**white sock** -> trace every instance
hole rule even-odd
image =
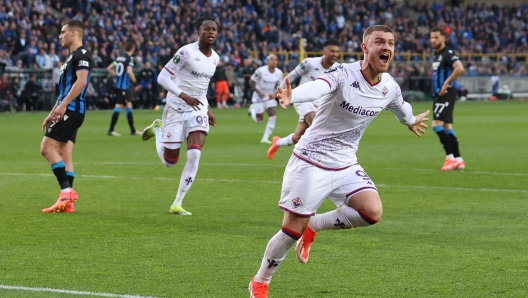
[[[70,192],[71,190],[71,189],[69,186],[68,188],[62,189],[61,188],[61,192]]]
[[[164,155],[164,144],[162,140],[162,132],[160,128],[159,127],[155,127],[154,130],[154,132],[156,140],[155,144],[158,155],[163,164],[167,167],[172,167],[176,164],[169,163],[165,160]]]
[[[188,190],[189,190],[193,183],[197,173],[201,154],[201,150],[197,149],[192,149],[187,151],[187,160],[181,176],[179,188],[173,205],[182,205],[182,202]]]
[[[278,140],[276,144],[279,146],[289,146],[294,144],[293,139],[294,133],[291,133],[291,134],[285,137]]]
[[[164,156],[164,145],[162,141],[162,133],[160,128],[159,127],[155,127],[153,130],[155,135],[155,144],[158,155],[162,162],[165,164]]]
[[[463,158],[461,157],[456,157],[455,159],[458,163],[463,162]]]
[[[454,155],[452,154],[448,154],[450,155],[446,155],[446,159],[455,159]]]
[[[269,116],[268,119],[265,131],[262,139],[265,140],[269,140],[269,137],[272,133],[274,129],[276,120],[276,116]]]
[[[351,207],[347,205],[343,205],[338,208],[332,211],[325,213],[321,214],[317,214],[311,217],[308,226],[315,232],[323,230],[331,230],[344,229],[357,228],[363,226],[368,226],[373,224],[366,221],[364,217],[362,217],[360,213]]]
[[[259,122],[256,115],[256,112],[253,107],[251,108],[250,109],[251,117],[255,122]]]
[[[268,284],[270,283],[272,276],[276,271],[281,262],[284,260],[287,254],[291,247],[295,244],[298,239],[294,239],[286,234],[281,230],[271,238],[267,245],[261,264],[260,268],[255,277],[255,281]]]

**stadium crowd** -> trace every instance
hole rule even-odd
[[[193,41],[192,20],[202,14],[214,14],[221,24],[215,49],[227,64],[233,66],[237,75],[248,78],[251,70],[265,63],[265,57],[271,52],[298,51],[298,37],[307,38],[306,51],[319,51],[327,39],[338,39],[343,52],[360,52],[361,37],[364,29],[374,24],[387,24],[395,30],[396,40],[396,52],[432,54],[429,38],[429,28],[438,25],[443,26],[449,35],[449,43],[459,53],[524,53],[528,47],[528,4],[507,5],[501,6],[480,4],[467,6],[463,8],[445,5],[439,0],[405,7],[402,1],[388,0],[371,1],[361,0],[352,1],[340,0],[196,0],[192,1],[174,0],[111,0],[105,1],[85,0],[81,1],[65,0],[0,0],[0,73],[6,67],[13,69],[54,69],[68,54],[68,50],[61,49],[58,39],[61,24],[67,19],[76,18],[84,21],[86,28],[84,42],[93,55],[95,67],[105,68],[122,50],[125,42],[130,40],[136,43],[135,62],[137,70],[144,69],[147,60],[154,71],[161,69],[179,47]],[[526,56],[515,60],[503,55],[500,61],[483,65],[481,56],[475,55],[473,60],[465,62],[467,75],[510,74],[516,76],[528,75]],[[393,66],[393,74],[428,73],[428,68],[418,62],[413,66],[402,62]],[[289,72],[298,60],[296,54],[289,54],[290,64],[281,64],[284,72]],[[279,54],[279,60],[284,60],[284,54]]]

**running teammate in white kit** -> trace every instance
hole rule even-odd
[[[258,123],[262,122],[264,110],[268,113],[268,119],[264,133],[260,143],[271,144],[269,137],[274,130],[276,119],[276,109],[277,105],[276,96],[276,89],[283,79],[283,72],[277,67],[277,57],[273,54],[267,55],[267,65],[258,68],[253,74],[250,79],[250,86],[253,91],[252,100],[252,104],[250,107],[250,113],[253,120]]]
[[[158,76],[158,83],[168,91],[167,102],[163,112],[162,120],[157,119],[143,131],[142,139],[147,140],[155,136],[156,144],[156,150],[163,164],[167,167],[172,167],[178,163],[182,145],[187,139],[187,159],[181,175],[179,187],[174,202],[169,209],[171,213],[182,215],[193,215],[182,207],[183,200],[195,180],[198,170],[202,147],[209,132],[209,125],[216,126],[216,119],[210,110],[206,96],[211,77],[213,76],[220,59],[218,55],[212,48],[218,34],[218,24],[213,16],[204,15],[194,20],[194,26],[199,37],[198,41],[181,47],[171,61],[167,63]]]
[[[310,57],[305,59],[291,72],[288,75],[281,83],[280,87],[284,89],[286,86],[286,78],[291,82],[300,77],[299,85],[310,82],[323,75],[325,71],[331,67],[338,59],[340,50],[339,43],[335,40],[327,40],[323,46],[323,55],[319,57]],[[298,125],[294,132],[285,137],[281,138],[277,136],[273,137],[272,144],[268,150],[267,155],[269,159],[273,158],[278,150],[282,146],[290,146],[297,143],[308,127],[312,125],[313,120],[321,99],[309,102],[294,103],[294,107],[299,116]]]
[[[298,241],[296,249],[298,259],[302,264],[308,261],[310,245],[313,241],[316,232],[323,230],[347,229],[373,225],[380,220],[382,213],[382,205],[376,186],[363,169],[357,162],[356,153],[360,139],[371,121],[384,109],[390,110],[399,120],[418,136],[425,132],[428,111],[414,117],[409,104],[403,100],[399,86],[387,72],[391,60],[394,54],[394,35],[389,27],[381,25],[366,28],[363,37],[362,49],[365,60],[349,64],[337,65],[326,71],[325,75],[312,82],[301,85],[292,92],[288,81],[286,89],[279,88],[279,96],[281,104],[284,108],[292,102],[308,101],[322,98],[322,102],[311,126],[297,144],[285,170],[279,207],[285,211],[281,230],[271,238],[267,245],[259,270],[249,284],[250,297],[259,298],[268,298],[268,286],[274,273],[286,256],[290,248]],[[335,210],[322,214],[315,214],[327,196],[339,207]]]

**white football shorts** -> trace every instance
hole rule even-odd
[[[163,112],[162,123],[163,142],[165,143],[165,147],[172,149],[180,148],[181,144],[185,141],[191,132],[199,131],[203,132],[207,135],[209,131],[209,121],[207,113],[207,107],[201,107],[201,110],[180,112],[168,105],[166,105]]]
[[[256,114],[263,114],[266,110],[270,108],[277,107],[277,101],[274,99],[270,99],[272,100],[268,100],[255,102],[252,103],[253,107],[253,111],[254,110]]]
[[[284,175],[280,200],[278,206],[282,209],[298,216],[307,217],[313,216],[326,198],[330,199],[337,207],[347,203],[350,197],[360,192],[367,191],[378,191],[374,183],[359,164],[354,165],[342,170],[337,171],[333,170],[326,170],[311,164],[292,155],[286,167]]]
[[[297,121],[301,123],[304,122],[304,116],[310,113],[311,112],[316,112],[318,108],[317,107],[314,103],[315,102],[304,102],[300,103],[294,103],[293,105],[296,111],[299,115],[299,120]]]

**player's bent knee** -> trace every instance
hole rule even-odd
[[[163,164],[167,167],[169,168],[172,167],[177,164],[177,163],[179,159],[178,157],[170,157],[165,154],[163,156]]]
[[[381,217],[375,216],[366,212],[359,210],[357,210],[347,205],[343,205],[338,208],[338,214],[345,219],[342,222],[341,228],[347,229],[354,228],[363,227],[373,225],[377,223]]]

